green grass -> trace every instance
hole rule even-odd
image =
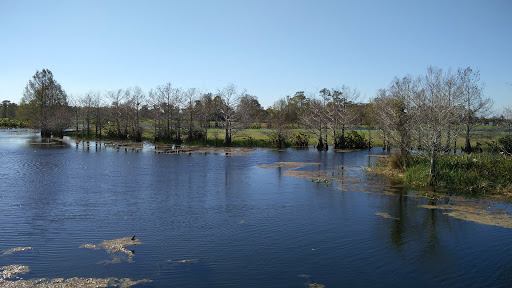
[[[239,145],[243,147],[254,147],[259,146],[264,147],[268,147],[269,136],[275,133],[275,129],[244,129],[242,130],[233,130],[232,142],[232,146]],[[470,137],[472,147],[476,147],[477,143],[481,144],[484,151],[488,151],[492,148],[488,144],[508,134],[507,132],[485,131],[472,131]],[[194,141],[195,145],[213,145],[222,146],[225,134],[225,130],[221,128],[212,128],[208,130],[208,140],[215,140],[216,137],[218,141],[208,141],[208,143],[200,143],[200,141]],[[296,128],[284,130],[289,137],[297,133],[304,133],[309,135],[309,145],[316,145],[318,140],[316,136],[310,133],[306,129]],[[382,132],[373,129],[371,132],[372,147],[383,147]],[[153,134],[154,130],[151,128],[145,128],[143,132],[143,139],[146,141],[153,141]],[[103,133],[103,138],[107,138],[107,129],[116,130],[115,123],[112,122],[104,126]],[[462,132],[457,139],[457,148],[460,149],[465,144],[465,136]],[[368,141],[370,131],[366,130],[358,130],[358,133],[362,133]],[[329,145],[334,145],[330,131],[329,136],[327,140]],[[144,121],[140,123],[148,126],[152,125],[151,121]],[[187,135],[185,130],[182,131],[182,139],[185,139]],[[91,125],[91,140],[94,132],[94,125]],[[78,138],[86,132],[84,130]],[[261,127],[266,126],[264,122]],[[350,128],[345,131],[350,131]]]
[[[455,189],[465,193],[480,195],[485,194],[503,194],[512,193],[512,158],[506,156],[483,153],[484,154],[443,155],[437,156],[437,162],[436,187]],[[415,186],[428,186],[430,166],[430,160],[427,155],[418,154],[409,156],[409,162],[408,167],[403,170],[401,178],[404,184]]]

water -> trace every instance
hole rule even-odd
[[[236,157],[228,157],[221,153],[167,155],[154,153],[149,149],[135,151],[92,146],[88,148],[81,145],[30,145],[38,140],[35,134],[2,130],[0,134],[0,250],[28,246],[34,249],[0,256],[0,266],[22,264],[30,267],[31,272],[19,276],[25,279],[41,278],[108,277],[154,280],[140,287],[304,287],[311,283],[319,283],[329,287],[510,287],[512,283],[512,229],[480,224],[453,218],[443,214],[444,210],[430,210],[418,206],[430,202],[425,197],[413,197],[414,192],[392,187],[386,180],[367,174],[363,168],[376,159],[369,154],[382,154],[382,149],[341,153],[289,149],[285,151],[264,150]],[[348,175],[342,191],[339,182],[326,185],[284,175],[287,170],[314,171],[320,169],[334,169]],[[134,236],[144,244],[126,247],[135,251],[132,260],[125,254],[109,254],[104,250],[78,248],[85,243],[98,244],[104,240]],[[293,169],[283,168],[262,169],[256,166],[288,161],[322,163]],[[117,256],[122,259],[120,264],[104,264]],[[386,213],[398,219],[384,218],[374,213]],[[195,260],[183,264],[179,260]]]

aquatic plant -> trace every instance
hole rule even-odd
[[[129,250],[125,248],[126,246],[137,245],[143,244],[134,236],[132,237],[128,237],[116,239],[109,240],[105,240],[98,245],[90,244],[83,244],[78,248],[85,248],[97,250],[101,249],[105,249],[109,254],[111,254],[119,252],[124,253],[128,255],[128,262],[132,262],[132,258],[134,254],[134,250]],[[102,264],[112,264],[121,262],[114,258],[112,261],[103,261]]]
[[[387,213],[382,212],[378,212],[374,214],[388,219],[399,220],[401,219],[392,216]]]
[[[430,209],[435,209],[442,210],[444,214],[459,219],[487,225],[497,226],[505,228],[512,228],[512,218],[508,215],[508,211],[504,211],[500,209],[493,209],[485,204],[481,203],[467,202],[460,202],[455,205],[446,204],[444,205],[420,205],[419,207]]]
[[[2,255],[8,255],[13,253],[16,252],[24,251],[34,249],[31,247],[14,247],[16,248],[12,248],[4,251]]]

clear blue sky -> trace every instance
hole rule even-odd
[[[80,94],[92,90],[104,91],[138,85],[145,91],[167,82],[179,87],[188,88],[195,87],[212,93],[232,82],[258,98],[263,106],[267,107],[280,98],[302,90],[312,93],[324,88],[333,88],[345,84],[358,89],[366,99],[374,97],[377,89],[387,87],[394,76],[423,74],[429,64],[445,69],[470,66],[480,70],[482,81],[486,83],[485,95],[494,99],[496,108],[512,105],[512,74],[512,1],[474,1],[470,0],[454,1],[265,1],[223,1],[44,1],[0,0],[0,98],[18,102],[27,83],[37,70],[49,68],[68,94]]]

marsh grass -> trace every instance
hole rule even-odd
[[[452,188],[466,194],[476,196],[486,194],[512,195],[512,158],[502,155],[496,155],[484,153],[482,154],[442,155],[437,157],[437,173],[436,178],[437,182],[436,187]],[[427,186],[429,177],[430,161],[427,155],[420,154],[408,156],[407,168],[403,170],[401,175],[397,173],[398,177],[406,184],[413,186]],[[390,161],[387,161],[389,168],[394,168]]]

